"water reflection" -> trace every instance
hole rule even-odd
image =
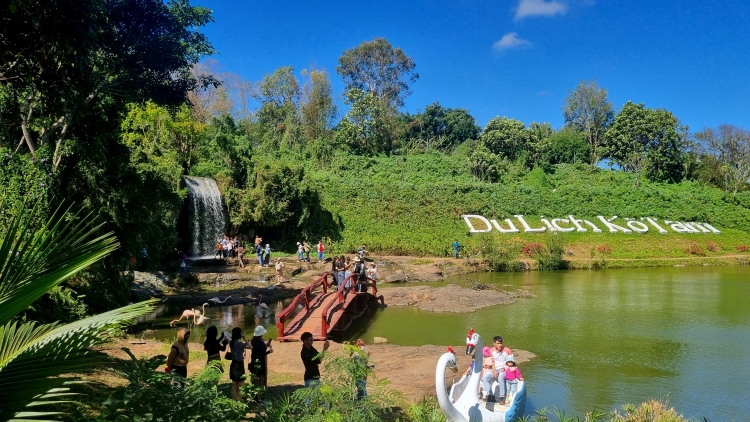
[[[291,302],[291,298],[278,301],[271,307],[265,308],[251,304],[242,304],[230,306],[215,305],[205,306],[205,316],[209,319],[202,325],[193,325],[193,318],[176,323],[174,328],[169,326],[170,321],[175,319],[186,309],[191,309],[190,305],[166,302],[158,307],[154,313],[139,320],[139,327],[142,339],[155,339],[161,341],[173,341],[176,337],[177,330],[181,327],[191,327],[191,341],[202,343],[206,328],[213,325],[217,327],[220,332],[224,330],[230,331],[234,327],[238,326],[247,332],[251,332],[256,325],[256,321],[265,327],[268,332],[267,338],[273,338],[277,336],[276,322],[275,317]],[[199,305],[194,308],[201,309]]]

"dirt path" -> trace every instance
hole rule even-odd
[[[366,346],[371,353],[370,362],[375,365],[375,376],[379,379],[389,379],[391,387],[413,401],[418,400],[425,396],[435,396],[435,371],[437,360],[447,349],[447,345],[402,346],[386,344]],[[272,342],[274,352],[269,355],[269,389],[273,391],[291,390],[303,386],[302,375],[304,371],[300,357],[301,343],[297,342],[282,343]],[[128,347],[137,357],[147,357],[168,353],[170,345],[162,342],[150,341],[140,344],[132,344],[124,340],[106,346],[105,352],[118,358],[127,359],[126,354],[119,348]],[[205,365],[206,354],[202,350],[202,344],[190,343],[190,361],[188,367],[188,375],[196,375]],[[471,361],[463,352],[465,346],[458,341],[453,346],[457,353],[458,372],[454,374],[447,373],[448,384],[452,378],[458,380]],[[532,353],[516,349],[513,354],[523,372],[524,363],[535,357]],[[122,381],[111,376],[104,378],[100,375],[96,378],[111,385],[121,385]],[[342,353],[342,343],[331,342],[329,350],[333,353]],[[223,360],[225,367],[224,381],[228,381],[228,373],[229,361]],[[314,347],[322,351],[322,342],[315,342]]]

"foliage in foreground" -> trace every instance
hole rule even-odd
[[[354,358],[355,354],[360,352],[357,347],[344,343],[344,355],[332,355],[326,352],[321,352],[318,357],[325,359],[320,386],[299,389],[290,395],[284,396],[270,403],[266,408],[266,421],[295,422],[299,421],[310,422],[338,421],[376,422],[393,419],[398,415],[393,407],[404,403],[403,397],[397,392],[389,388],[388,380],[375,378],[374,371],[368,365],[366,358]],[[367,379],[368,395],[360,400],[356,400],[358,380]]]
[[[622,405],[620,410],[613,411],[608,414],[602,412],[594,411],[586,413],[583,418],[576,416],[568,416],[564,410],[556,408],[550,409],[545,407],[541,409],[536,410],[535,414],[522,417],[518,422],[635,422],[691,422],[695,419],[689,419],[680,414],[665,401],[656,400],[652,399],[637,406],[630,404]],[[701,421],[706,422],[705,417]]]
[[[0,419],[15,417],[28,420],[33,418],[50,416],[57,413],[32,411],[43,405],[64,402],[76,395],[61,387],[67,379],[53,378],[64,374],[89,370],[104,357],[92,351],[92,347],[107,341],[122,323],[152,310],[151,302],[145,302],[118,309],[64,325],[38,323],[34,321],[18,321],[19,315],[35,301],[73,275],[105,257],[118,246],[111,233],[97,235],[100,227],[91,216],[57,210],[47,222],[39,216],[39,207],[11,218],[0,243]]]
[[[183,378],[172,373],[155,372],[157,368],[164,363],[165,355],[160,355],[145,359],[136,358],[126,347],[122,349],[130,356],[131,362],[124,362],[120,368],[110,368],[111,372],[120,376],[128,381],[128,385],[120,388],[102,404],[101,411],[96,421],[173,421],[220,420],[233,421],[246,420],[245,416],[251,409],[247,402],[240,402],[232,400],[217,389],[217,384],[222,375],[217,366],[209,365],[195,378]],[[244,394],[248,398],[253,398],[255,394]]]

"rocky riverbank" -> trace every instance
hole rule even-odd
[[[257,297],[257,293],[270,294],[272,298],[279,299],[292,296],[330,270],[331,262],[297,262],[295,258],[281,258],[285,265],[283,282],[278,284],[274,268],[250,264],[240,267],[236,259],[230,259],[226,261],[213,260],[191,262],[187,273],[152,272],[129,272],[127,276],[133,276],[134,280],[132,291],[133,298],[168,297],[170,301],[197,303],[216,297],[222,299],[231,296],[226,304],[233,305],[253,302]],[[376,264],[378,269],[379,288],[395,283],[414,282],[432,282],[485,269],[480,261],[469,261],[461,259],[439,258],[420,258],[397,256],[375,256],[366,260]]]
[[[425,311],[438,312],[450,312],[461,313],[472,312],[484,307],[505,304],[515,303],[518,298],[525,297],[534,297],[529,291],[519,290],[511,292],[492,289],[475,289],[463,287],[455,284],[450,284],[442,287],[419,286],[396,288],[382,288],[379,292],[388,306],[415,306]]]

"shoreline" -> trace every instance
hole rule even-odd
[[[178,302],[202,302],[214,297],[231,295],[227,305],[252,303],[257,300],[257,293],[274,300],[293,297],[301,290],[329,270],[330,262],[296,262],[294,257],[282,257],[285,264],[285,282],[279,285],[274,282],[275,272],[274,268],[260,267],[256,264],[239,267],[234,258],[221,265],[193,266],[188,274],[163,271],[129,273],[134,275],[133,295],[143,298],[156,297],[165,297]],[[366,258],[368,262],[375,262],[378,266],[379,288],[408,283],[417,285],[421,282],[437,282],[464,276],[470,281],[469,274],[488,272],[490,268],[484,259],[422,257],[414,256],[371,256]],[[647,258],[581,258],[579,253],[574,257],[566,256],[567,270],[584,270],[714,266],[737,265],[748,265],[750,255],[733,253],[724,255]],[[524,271],[538,271],[536,260],[520,258]]]

